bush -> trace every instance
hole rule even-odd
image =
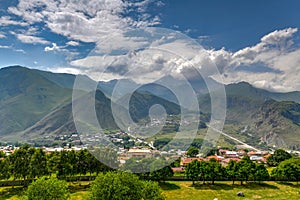
[[[29,185],[27,192],[27,199],[30,200],[67,200],[69,197],[69,193],[67,183],[66,181],[59,180],[56,178],[51,178],[46,180],[45,178],[41,178]]]
[[[144,187],[142,191],[142,195],[144,200],[164,200],[165,198],[161,193],[160,187],[159,186],[157,182],[149,181],[143,181],[144,185],[143,187]]]
[[[149,200],[162,200],[165,198],[160,194],[160,189],[157,183],[149,181],[143,181],[139,180],[138,176],[130,173],[124,172],[109,172],[105,174],[99,174],[95,181],[92,184],[90,191],[90,199],[93,200],[142,200],[140,199]]]

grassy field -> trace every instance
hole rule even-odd
[[[252,183],[242,186],[237,184],[232,186],[231,182],[217,182],[216,185],[202,185],[202,184],[194,186],[191,185],[191,182],[169,182],[166,186],[162,185],[162,187],[167,198],[167,199],[186,200],[212,200],[216,198],[219,200],[230,200],[241,199],[241,197],[236,196],[237,192],[242,191],[245,195],[244,200],[257,199],[261,199],[292,200],[296,200],[300,199],[300,187],[295,184],[284,184],[272,182],[266,182],[260,185],[258,184]]]
[[[238,184],[232,186],[231,182],[218,182],[214,185],[204,185],[200,184],[198,185],[192,186],[191,182],[184,181],[180,182],[171,181],[161,185],[164,195],[170,200],[213,200],[216,198],[219,200],[229,200],[242,199],[246,200],[259,199],[294,200],[300,199],[300,183],[298,187],[295,182],[294,184],[288,183],[266,182],[262,184],[250,183],[242,186]],[[83,183],[80,187],[78,184],[74,183],[69,186],[71,193],[70,200],[85,200],[88,194],[87,183]],[[19,200],[24,192],[24,191],[21,187],[9,188],[0,188],[0,200],[8,199],[13,200]],[[246,196],[242,198],[236,195],[238,191],[242,191]]]

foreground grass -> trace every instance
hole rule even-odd
[[[167,199],[185,200],[189,199],[190,200],[212,200],[216,198],[220,200],[231,200],[240,199],[242,198],[237,196],[237,192],[242,191],[245,195],[244,200],[257,199],[268,199],[285,200],[287,199],[292,200],[296,200],[300,199],[300,187],[295,184],[285,184],[273,182],[266,182],[262,184],[253,183],[249,183],[242,186],[237,184],[232,186],[231,182],[218,182],[214,185],[205,185],[199,184],[194,186],[189,182],[169,182],[161,186]]]
[[[207,184],[205,185],[200,184],[200,183],[193,186],[190,181],[185,181],[181,182],[177,181],[171,181],[164,184],[160,184],[164,194],[167,198],[169,200],[212,200],[216,198],[219,200],[229,200],[242,199],[246,200],[259,199],[294,200],[300,199],[300,183],[298,187],[295,183],[287,183],[267,182],[262,183],[264,184],[250,183],[242,186],[238,184],[234,185],[230,182],[218,182],[214,185]],[[69,188],[71,193],[70,200],[85,200],[88,194],[88,190],[89,182],[83,182],[80,184],[76,183],[69,183]],[[17,187],[13,188],[9,187],[0,188],[0,200],[8,199],[11,200],[20,200],[25,191],[22,187]],[[241,191],[245,194],[244,198],[239,197],[235,194],[240,191]]]

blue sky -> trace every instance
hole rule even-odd
[[[246,81],[258,87],[278,91],[289,91],[300,90],[300,83],[295,82],[300,74],[300,42],[299,38],[300,18],[300,1],[294,0],[281,1],[277,0],[251,0],[247,1],[233,0],[136,0],[129,1],[113,0],[81,0],[68,2],[56,0],[0,0],[0,67],[19,64],[28,67],[57,72],[80,73],[91,75],[94,71],[90,67],[83,66],[82,61],[88,65],[91,51],[97,49],[101,51],[100,57],[119,64],[110,73],[108,77],[113,78],[122,78],[121,71],[128,71],[123,61],[129,62],[130,53],[126,57],[114,54],[123,53],[129,48],[140,48],[135,39],[130,40],[124,37],[127,31],[137,28],[160,27],[178,31],[199,42],[204,48],[209,58],[213,61],[220,71],[225,83]],[[117,39],[112,42],[108,39],[112,35]],[[202,59],[197,57],[197,64],[201,65]],[[103,58],[104,54],[110,55]],[[159,56],[154,56],[157,61]],[[134,76],[140,76],[136,72]],[[124,65],[124,69],[120,68]]]

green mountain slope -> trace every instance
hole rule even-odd
[[[300,145],[300,104],[294,102],[286,101],[279,102],[272,100],[268,100],[270,101],[266,101],[252,118],[252,122],[248,132],[252,132],[255,136],[260,137],[260,141],[265,143],[270,146],[290,148],[293,149],[299,149]]]
[[[73,121],[72,108],[72,91],[71,89],[75,79],[75,75],[63,74],[58,74],[30,69],[18,66],[14,66],[0,69],[0,118],[2,125],[0,128],[0,137],[18,140],[21,139],[30,139],[49,134],[60,134],[77,132]],[[138,121],[148,116],[149,109],[153,104],[162,104],[170,114],[178,114],[180,110],[179,106],[163,99],[150,94],[136,92],[131,98],[130,105],[130,114],[134,121]],[[117,125],[115,124],[111,109],[111,101],[102,91],[97,90],[95,97],[92,93],[87,93],[83,98],[95,98],[95,105],[98,121],[102,128],[107,129],[116,129]],[[86,77],[86,84],[96,84],[92,80]],[[84,103],[80,111],[86,113],[86,106]]]
[[[16,66],[7,68],[0,69],[0,118],[2,125],[0,128],[0,135],[10,134],[21,131],[30,126],[31,126],[57,107],[62,105],[69,101],[71,96],[71,90],[63,88],[48,80],[35,71],[25,68]]]

